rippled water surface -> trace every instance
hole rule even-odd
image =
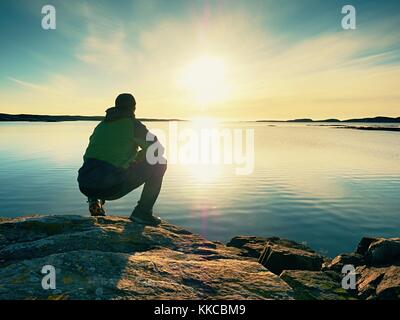
[[[240,123],[216,124],[216,128],[254,129],[255,141],[255,162],[253,174],[243,176],[235,174],[236,165],[203,165],[175,164],[170,161],[156,210],[162,218],[202,234],[210,239],[226,241],[238,234],[266,236],[280,236],[307,243],[316,249],[331,256],[341,252],[352,251],[361,237],[365,235],[399,236],[400,224],[400,132],[351,130],[299,124]],[[76,177],[89,136],[97,122],[31,123],[0,123],[0,216],[12,217],[38,213],[45,214],[87,214],[85,199],[77,189]],[[129,215],[139,196],[140,188],[122,199],[106,203],[107,213],[114,215]],[[168,134],[169,122],[151,122],[146,124],[151,129],[162,129]],[[179,129],[194,126],[190,123],[178,123]],[[168,135],[164,138],[167,149],[169,139]]]

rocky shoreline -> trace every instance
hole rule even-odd
[[[286,239],[245,236],[234,237],[228,244],[207,240],[182,228],[164,222],[158,227],[144,227],[133,223],[125,217],[111,217],[97,218],[78,216],[35,216],[10,219],[0,217],[0,300],[13,299],[256,299],[309,300],[400,299],[400,238],[362,238],[355,252],[340,255],[330,260],[306,246]],[[42,268],[47,265],[55,266],[56,274],[56,288],[45,290],[42,286]],[[356,273],[356,289],[346,289],[342,287],[342,269],[344,265],[353,265]]]

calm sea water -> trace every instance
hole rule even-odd
[[[218,125],[227,128],[253,128],[255,135],[255,164],[253,173],[245,176],[235,175],[235,165],[199,165],[169,164],[156,210],[162,218],[201,234],[210,239],[226,241],[236,235],[279,236],[306,243],[319,251],[332,256],[338,253],[352,251],[362,236],[399,236],[400,226],[400,132],[364,131],[297,124],[241,123]],[[76,177],[89,136],[97,122],[29,123],[0,123],[0,216],[12,217],[34,214],[87,214],[85,199],[77,188]],[[110,215],[129,215],[138,199],[141,188],[121,199],[105,204]],[[146,124],[149,128],[167,130],[169,123],[153,122]],[[193,125],[189,123],[178,123],[181,128]]]

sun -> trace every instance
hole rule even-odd
[[[226,99],[228,92],[226,82],[226,65],[224,60],[218,58],[205,56],[196,59],[184,68],[181,78],[181,85],[190,95],[194,102],[204,108],[208,107],[210,104],[224,101]]]

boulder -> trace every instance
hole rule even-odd
[[[399,300],[400,298],[400,266],[389,266],[385,272],[383,278],[377,287],[376,292],[378,299],[382,299]]]
[[[158,227],[141,226],[133,223],[127,218],[114,216],[97,218],[76,216],[37,216],[15,219],[0,219],[0,300],[7,299],[293,299],[293,291],[284,281],[253,260],[240,256],[240,250],[207,240],[186,230],[164,222]],[[43,290],[41,283],[44,276],[41,272],[44,265],[54,266],[56,273],[56,289]]]
[[[240,255],[245,257],[258,258],[259,262],[272,272],[278,275],[284,270],[320,270],[325,257],[323,257],[310,248],[304,245],[290,240],[273,237],[268,238],[251,236],[238,236],[231,239],[227,244],[228,247],[234,247],[240,249]]]
[[[365,253],[365,258],[368,265],[375,266],[380,266],[396,264],[400,264],[400,238],[391,238],[387,239],[383,238],[379,238],[371,243]]]
[[[374,267],[362,266],[357,268],[356,267],[357,281],[357,288],[359,297],[362,299],[395,300],[400,299],[400,266],[380,267]]]
[[[240,249],[240,255],[245,257],[249,257],[258,259],[260,256],[267,242],[272,241],[272,242],[280,240],[280,239],[276,237],[268,238],[252,236],[238,236],[231,239],[227,244],[228,247],[234,247]]]
[[[269,270],[278,275],[284,270],[302,270],[317,271],[321,270],[322,265],[324,258],[308,247],[302,244],[297,243],[293,241],[277,238],[267,242],[262,253],[260,254],[259,262]]]
[[[280,278],[290,285],[294,292],[294,298],[297,300],[354,300],[355,298],[351,291],[343,289],[341,286],[341,278],[338,273],[330,271],[315,271],[293,270],[286,270],[281,273]]]
[[[368,250],[369,247],[371,243],[375,242],[375,241],[379,240],[379,238],[369,237],[363,237],[360,241],[357,247],[356,253],[360,254],[360,255],[364,256]]]
[[[328,270],[335,271],[341,273],[342,269],[344,265],[352,265],[355,267],[360,266],[365,264],[365,262],[364,258],[361,254],[355,253],[350,253],[346,254],[346,253],[340,255],[336,257],[331,261],[323,266],[322,270]]]

